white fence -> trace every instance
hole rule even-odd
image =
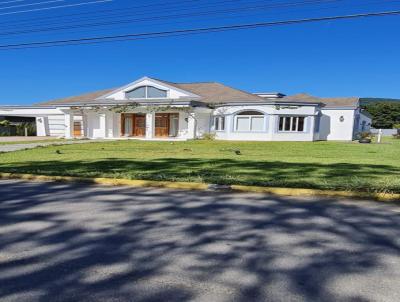
[[[385,136],[391,136],[397,133],[397,129],[382,129],[382,135]],[[371,128],[371,133],[376,134],[378,134],[379,129],[377,129]]]

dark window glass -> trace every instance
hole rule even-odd
[[[147,89],[147,98],[166,98],[167,96],[167,92],[164,90],[159,89],[154,87],[148,86]]]
[[[285,117],[284,130],[285,131],[290,131],[290,126],[291,118],[289,117]]]
[[[144,87],[139,87],[131,91],[127,92],[126,93],[126,97],[129,98],[146,98],[146,87],[142,86]]]
[[[244,111],[238,114],[239,115],[265,115],[261,112],[257,111]]]
[[[214,129],[218,131],[222,131],[225,130],[225,117],[221,116],[218,116],[214,118]]]
[[[225,117],[221,117],[220,122],[221,122],[220,127],[219,131],[220,130],[225,130]]]
[[[299,130],[296,130],[300,132],[304,131],[304,122],[305,118],[303,117],[298,117],[298,127],[297,129]]]
[[[284,117],[280,117],[279,120],[279,131],[283,131],[284,119]]]
[[[132,90],[128,92],[126,92],[126,97],[129,98],[139,98],[137,99],[144,98],[166,98],[167,96],[167,91],[163,90],[150,86],[143,86]]]

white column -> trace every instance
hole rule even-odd
[[[113,112],[109,111],[108,110],[105,114],[106,124],[105,123],[106,133],[106,137],[112,138],[113,136],[114,138],[114,133]]]
[[[277,122],[278,116],[276,115],[271,114],[267,116],[269,117],[268,127],[268,133],[267,135],[269,140],[273,141],[276,133],[276,129],[278,121]]]
[[[151,139],[154,137],[155,127],[155,113],[153,112],[149,113],[146,113],[146,139]]]
[[[309,139],[310,141],[314,141],[315,140],[314,135],[315,137],[315,116],[308,116],[310,117],[306,118],[310,124],[311,125],[303,125],[306,127],[308,126],[309,127],[304,129],[307,130],[305,131],[309,130]]]
[[[197,135],[197,123],[195,117],[195,113],[193,112],[188,114],[188,139],[196,139]]]
[[[107,136],[106,119],[106,115],[105,113],[101,113],[100,115],[99,113],[99,123],[100,127],[98,135],[98,138],[106,138]]]
[[[82,116],[82,123],[83,133],[83,137],[88,138],[89,135],[88,130],[88,118],[87,116],[83,111]]]
[[[73,113],[66,113],[64,114],[65,122],[65,138],[70,139],[68,138],[73,138],[73,120],[74,118]]]

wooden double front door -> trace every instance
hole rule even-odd
[[[178,122],[179,114],[177,113],[156,113],[155,116],[155,137],[173,137],[177,136],[178,128]]]
[[[138,114],[122,113],[121,116],[121,135],[128,137],[134,136],[135,137],[142,137],[146,135],[146,114]],[[178,126],[179,113],[156,113],[154,123],[154,133],[155,137],[173,137],[178,135]]]
[[[122,136],[128,136],[128,137],[132,136],[141,137],[145,136],[146,132],[146,118],[145,114],[129,114],[125,113],[127,114],[121,114],[121,132]]]

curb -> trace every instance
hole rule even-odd
[[[233,191],[248,192],[263,193],[276,195],[281,196],[293,196],[326,197],[344,198],[359,199],[371,199],[379,201],[387,202],[400,201],[400,194],[388,193],[373,193],[363,192],[341,191],[325,190],[313,189],[291,188],[268,187],[250,186],[232,185],[231,187]]]
[[[373,193],[361,192],[339,191],[312,189],[288,188],[252,186],[238,185],[222,185],[188,182],[155,181],[149,180],[136,180],[124,179],[102,178],[88,178],[65,176],[52,176],[29,174],[7,173],[0,173],[0,179],[16,179],[32,181],[74,182],[118,186],[145,187],[167,188],[172,189],[195,190],[205,190],[224,191],[245,192],[271,194],[279,196],[291,196],[326,197],[366,199],[373,199],[379,201],[384,201],[389,202],[396,201],[400,201],[400,194],[386,193]]]

